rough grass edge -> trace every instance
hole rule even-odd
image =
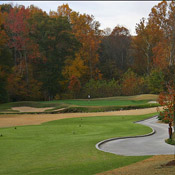
[[[138,105],[122,106],[103,106],[87,107],[69,107],[62,111],[62,112],[66,113],[83,112],[103,112],[116,111],[125,110],[140,109],[149,108],[161,106],[158,104],[145,104],[143,105]]]
[[[169,139],[169,138],[165,140],[166,143],[171,145],[175,145],[175,131],[172,136],[172,139]]]

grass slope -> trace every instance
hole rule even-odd
[[[62,100],[61,102],[66,104],[70,104],[80,106],[117,106],[132,105],[136,105],[145,104],[149,101],[145,100],[136,100],[138,101],[134,100],[113,100],[115,99],[111,100],[107,99],[105,100],[88,100],[90,101],[86,100],[87,101],[83,100]]]
[[[141,120],[151,116],[149,113],[149,115],[137,116],[117,116],[95,117],[66,119],[50,122],[35,126],[23,126],[15,128],[1,128],[0,131],[3,135],[0,139],[0,174],[7,175],[51,175],[55,174],[60,175],[90,175],[101,172],[124,166],[144,159],[151,156],[119,156],[99,151],[95,148],[95,144],[104,139],[115,137],[137,135],[145,134],[151,132],[151,128],[137,124],[133,124],[133,121]]]
[[[57,103],[55,102],[62,104],[68,104],[80,106],[113,106],[130,105],[136,105],[145,104],[149,102],[150,101],[156,101],[158,97],[157,95],[151,94],[142,94],[144,95],[127,96],[110,97],[106,98],[96,98],[88,100],[89,99],[83,99],[65,100],[60,100],[56,101],[44,102],[45,103]]]

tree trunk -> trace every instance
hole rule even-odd
[[[90,74],[91,80],[93,76],[92,75],[92,70],[93,72],[92,67],[92,58],[91,45],[90,48],[90,55],[89,64],[90,70]]]
[[[173,127],[175,133],[175,95],[174,93],[173,106]]]
[[[26,68],[26,80],[28,86],[29,80],[29,76],[28,69],[27,56],[26,51],[24,51],[25,64]]]
[[[16,51],[16,47],[14,47],[14,61],[15,67],[17,64],[17,60]]]
[[[22,58],[22,54],[19,50],[20,60],[20,64],[19,69],[20,75],[22,73],[23,74],[22,64],[21,63]]]

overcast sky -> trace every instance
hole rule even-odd
[[[32,4],[42,9],[48,13],[51,9],[52,10],[56,11],[58,6],[68,3],[70,8],[75,11],[78,12],[82,13],[86,13],[95,17],[95,20],[100,22],[101,26],[100,28],[103,29],[108,27],[112,29],[117,25],[121,25],[129,29],[131,34],[135,36],[135,29],[136,23],[139,23],[140,19],[143,17],[147,18],[153,6],[158,4],[161,1],[1,1],[0,4],[5,3],[9,3],[13,2],[14,5],[18,4],[19,5],[25,5],[26,7]]]

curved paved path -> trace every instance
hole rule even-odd
[[[99,145],[99,149],[103,151],[113,153],[118,155],[133,156],[152,155],[163,155],[174,154],[175,146],[170,145],[165,143],[165,141],[164,140],[168,138],[168,126],[167,124],[157,123],[157,117],[153,117],[153,118],[143,121],[137,122],[137,123],[148,126],[152,128],[156,131],[155,134],[148,136],[144,137],[130,138],[113,140],[105,142]]]

